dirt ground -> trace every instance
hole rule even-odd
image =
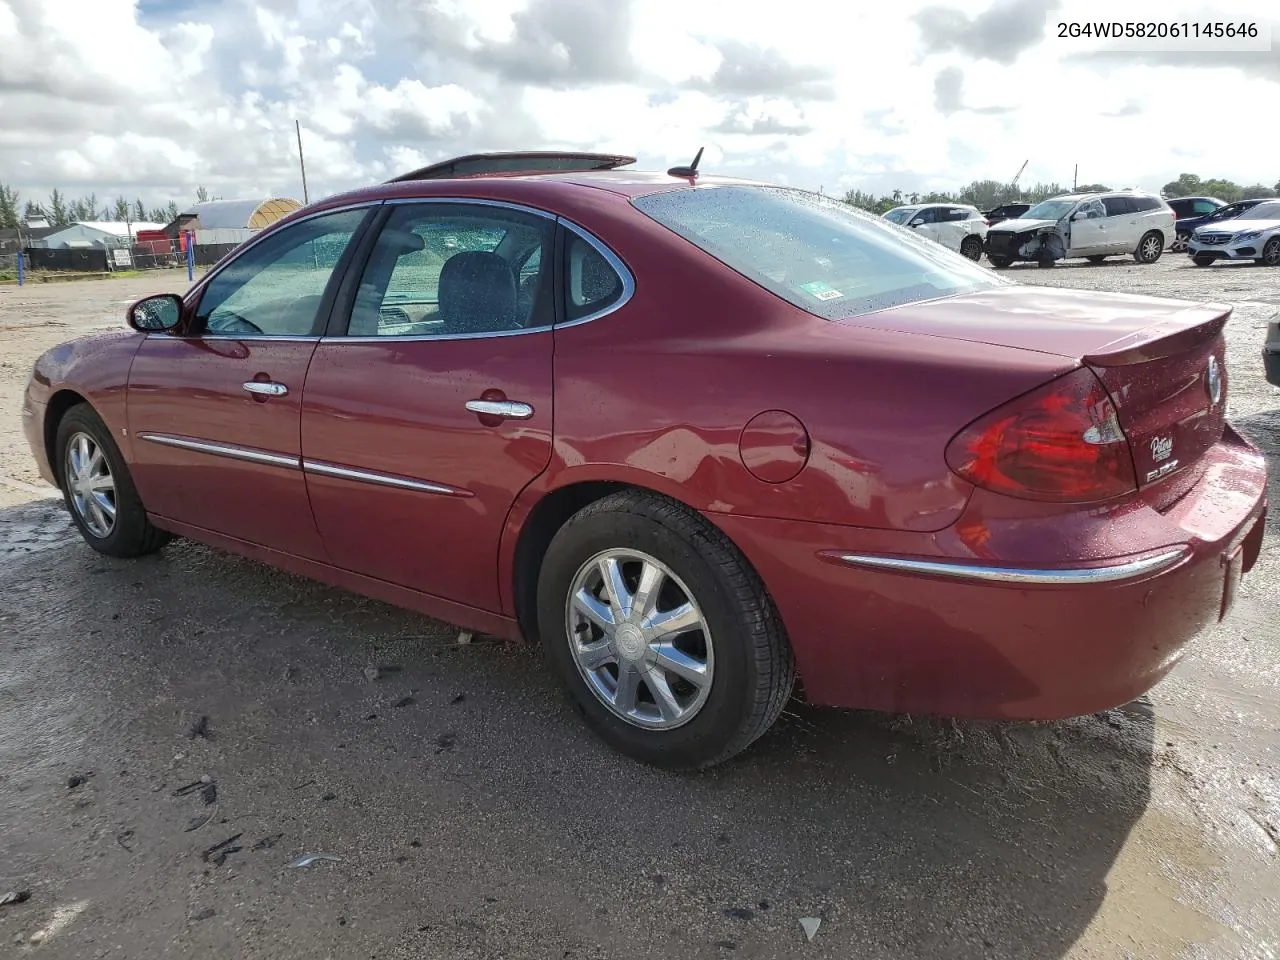
[[[100,558],[73,536],[60,504],[38,480],[20,432],[20,392],[37,353],[78,333],[120,325],[124,303],[148,292],[185,288],[185,273],[154,277],[0,289],[0,891],[31,890],[29,902],[0,907],[0,955],[17,957],[474,958],[806,957],[819,958],[1275,958],[1280,944],[1280,511],[1274,511],[1262,557],[1228,622],[1204,636],[1170,678],[1124,710],[1052,725],[955,724],[792,706],[772,733],[741,759],[701,777],[662,774],[614,756],[577,721],[532,651],[488,642],[459,645],[447,626],[184,542],[140,562]],[[1230,412],[1237,427],[1267,451],[1280,501],[1280,391],[1264,383],[1259,352],[1266,318],[1280,308],[1280,271],[1244,265],[1194,269],[1185,258],[1009,271],[1026,282],[1230,301]],[[809,942],[799,918],[822,920]],[[336,858],[291,867],[305,853]]]

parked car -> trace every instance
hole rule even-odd
[[[990,227],[1002,221],[1019,217],[1026,213],[1032,207],[1031,203],[1007,203],[999,206],[982,214]]]
[[[1135,191],[1118,191],[1109,193],[1068,195],[1046,200],[1034,206],[1020,217],[990,228],[984,248],[990,262],[996,268],[1006,268],[1016,261],[1033,261],[1046,268],[1063,258],[1085,258],[1097,264],[1112,255],[1131,254],[1140,263],[1155,263],[1173,237],[1174,216],[1167,204],[1157,195]]]
[[[661,174],[626,170],[630,157],[549,173],[542,155],[494,157],[494,176],[474,157],[460,178],[452,162],[315,203],[262,230],[182,295],[151,295],[128,308],[130,331],[90,334],[40,356],[25,390],[22,424],[42,476],[60,487],[72,519],[90,547],[114,558],[154,553],[177,534],[492,635],[537,643],[590,726],[613,747],[648,762],[679,768],[708,767],[746,748],[778,718],[799,675],[805,698],[817,704],[970,717],[1052,719],[1092,713],[1133,700],[1161,679],[1199,631],[1222,618],[1262,547],[1267,477],[1263,457],[1228,424],[1223,330],[1230,306],[1015,284],[926,239],[819,194],[697,175],[696,165]],[[446,255],[430,239],[470,238]]]
[[[1233,219],[1260,203],[1265,202],[1266,197],[1239,201],[1224,205],[1208,215],[1180,220],[1175,223],[1177,238],[1170,249],[1185,252],[1192,232],[1199,227],[1214,224]]]
[[[980,259],[984,241],[988,227],[980,212],[973,206],[961,204],[917,204],[893,208],[883,215],[885,220],[912,229],[973,261]]]
[[[1272,385],[1280,387],[1280,313],[1278,313],[1268,326],[1267,333],[1263,348],[1264,368],[1266,379]]]
[[[1280,266],[1280,199],[1261,202],[1228,221],[1210,224],[1197,228],[1192,234],[1188,247],[1188,252],[1196,266],[1208,266],[1220,259],[1234,260],[1249,259],[1271,266]]]
[[[1205,222],[1207,218],[1227,205],[1225,201],[1211,197],[1178,197],[1165,200],[1176,216],[1175,229],[1175,238],[1169,247],[1170,251],[1181,252],[1186,250],[1186,245],[1192,231]]]

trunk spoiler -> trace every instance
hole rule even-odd
[[[1082,358],[1084,364],[1100,367],[1113,367],[1144,363],[1173,356],[1192,349],[1197,345],[1215,336],[1223,329],[1233,312],[1233,307],[1208,306],[1192,308],[1121,338]]]

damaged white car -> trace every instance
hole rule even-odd
[[[1209,266],[1217,260],[1251,260],[1271,266],[1280,266],[1280,200],[1270,200],[1258,204],[1235,219],[1219,223],[1207,224],[1195,229],[1188,243],[1188,252],[1196,266]]]
[[[1002,269],[1017,261],[1031,261],[1048,268],[1061,259],[1086,258],[1092,262],[1100,262],[1112,255],[1131,255],[1140,263],[1154,263],[1174,238],[1175,215],[1163,199],[1154,194],[1127,190],[1101,194],[1066,195],[1043,201],[1019,217],[1001,222],[989,229],[984,248],[991,265]]]
[[[884,213],[883,218],[901,226],[905,226],[975,261],[980,259],[988,227],[986,220],[976,207],[963,204],[930,203],[899,206]]]

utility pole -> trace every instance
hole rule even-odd
[[[308,190],[307,185],[300,130],[300,122],[295,119],[295,127],[297,138],[300,168],[301,172],[304,197],[304,206],[309,203]]]
[[[1078,163],[1074,166],[1073,177],[1073,193],[1076,189],[1078,184]]]

